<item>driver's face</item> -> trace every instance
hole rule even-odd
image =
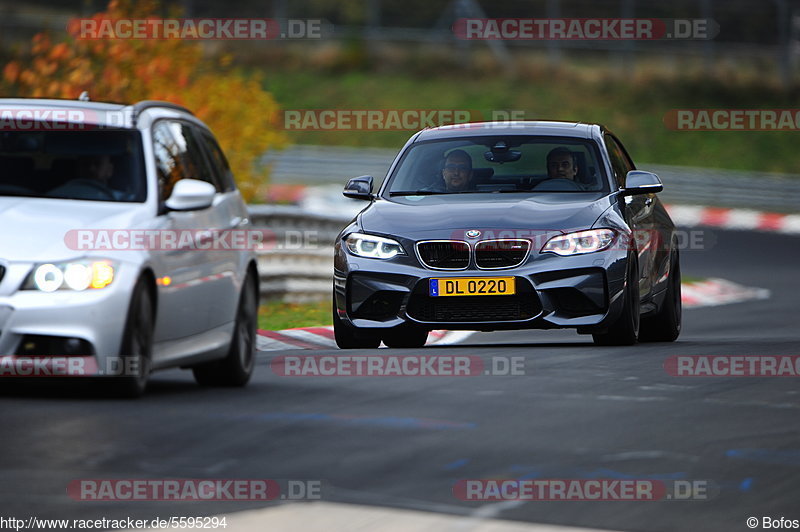
[[[87,168],[90,173],[90,177],[102,182],[106,183],[113,174],[113,165],[109,157],[105,156],[101,156],[91,160],[88,164]]]
[[[472,176],[471,162],[461,157],[451,157],[446,160],[442,174],[448,191],[453,191],[464,190],[468,185]]]
[[[548,177],[552,179],[557,178],[574,179],[577,173],[577,166],[574,165],[572,157],[563,153],[562,155],[555,155],[549,158],[547,162]]]

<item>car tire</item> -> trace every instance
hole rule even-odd
[[[403,325],[390,330],[384,334],[383,341],[389,348],[420,348],[424,346],[427,340],[428,334],[428,330],[410,325]]]
[[[145,392],[151,369],[154,322],[154,309],[152,295],[144,279],[140,279],[135,286],[129,307],[119,355],[123,370],[127,373],[128,369],[134,369],[134,374],[111,377],[110,388],[112,395],[127,398],[138,398]]]
[[[338,315],[336,303],[334,294],[332,306],[332,312],[334,331],[334,335],[337,346],[341,349],[373,349],[378,347],[381,341],[380,337],[376,334],[364,331],[360,331],[355,327],[344,322]]]
[[[239,299],[231,343],[227,355],[224,359],[195,366],[192,369],[195,380],[202,386],[233,387],[243,387],[248,383],[254,370],[255,362],[256,335],[259,300],[255,279],[252,273],[247,274]]]
[[[595,345],[612,346],[634,345],[637,340],[640,322],[640,306],[638,265],[635,252],[627,258],[627,265],[623,309],[616,321],[609,326],[606,332],[592,334]]]
[[[676,340],[680,334],[682,323],[681,278],[679,255],[676,249],[671,256],[669,281],[661,308],[655,315],[642,319],[639,335],[639,341],[646,342],[671,342]]]

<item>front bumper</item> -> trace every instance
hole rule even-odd
[[[371,329],[387,329],[410,323],[429,329],[456,329],[479,330],[575,328],[582,332],[600,331],[618,317],[622,309],[627,255],[626,251],[614,248],[599,252],[566,257],[534,253],[519,267],[490,271],[478,269],[451,271],[431,270],[413,262],[413,258],[382,260],[357,257],[337,245],[334,272],[334,296],[339,317],[356,327]],[[432,297],[428,295],[428,279],[435,277],[501,277],[516,277],[517,294],[513,296],[480,296]]]

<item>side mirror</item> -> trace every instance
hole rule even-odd
[[[626,187],[620,191],[625,196],[629,196],[654,193],[663,191],[663,185],[659,177],[655,173],[643,171],[634,170],[628,172],[626,176]]]
[[[176,182],[171,193],[170,197],[166,200],[165,205],[169,210],[178,211],[202,210],[211,206],[216,193],[215,187],[208,182],[186,178]]]
[[[361,176],[350,179],[344,189],[343,194],[346,197],[354,199],[367,200],[372,200],[373,198],[372,192],[373,188],[373,176]]]

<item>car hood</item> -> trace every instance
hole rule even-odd
[[[417,238],[451,238],[455,231],[478,230],[486,232],[494,232],[502,230],[520,230],[532,233],[565,232],[590,228],[598,218],[615,200],[613,196],[594,193],[564,193],[530,196],[508,195],[468,194],[456,196],[429,196],[376,201],[361,213],[359,220],[363,231]]]
[[[114,229],[136,227],[138,222],[146,220],[146,204],[84,201],[59,199],[19,197],[0,197],[0,258],[12,261],[33,262],[66,260],[85,255],[85,251],[73,249],[65,242],[70,231],[82,229]]]

